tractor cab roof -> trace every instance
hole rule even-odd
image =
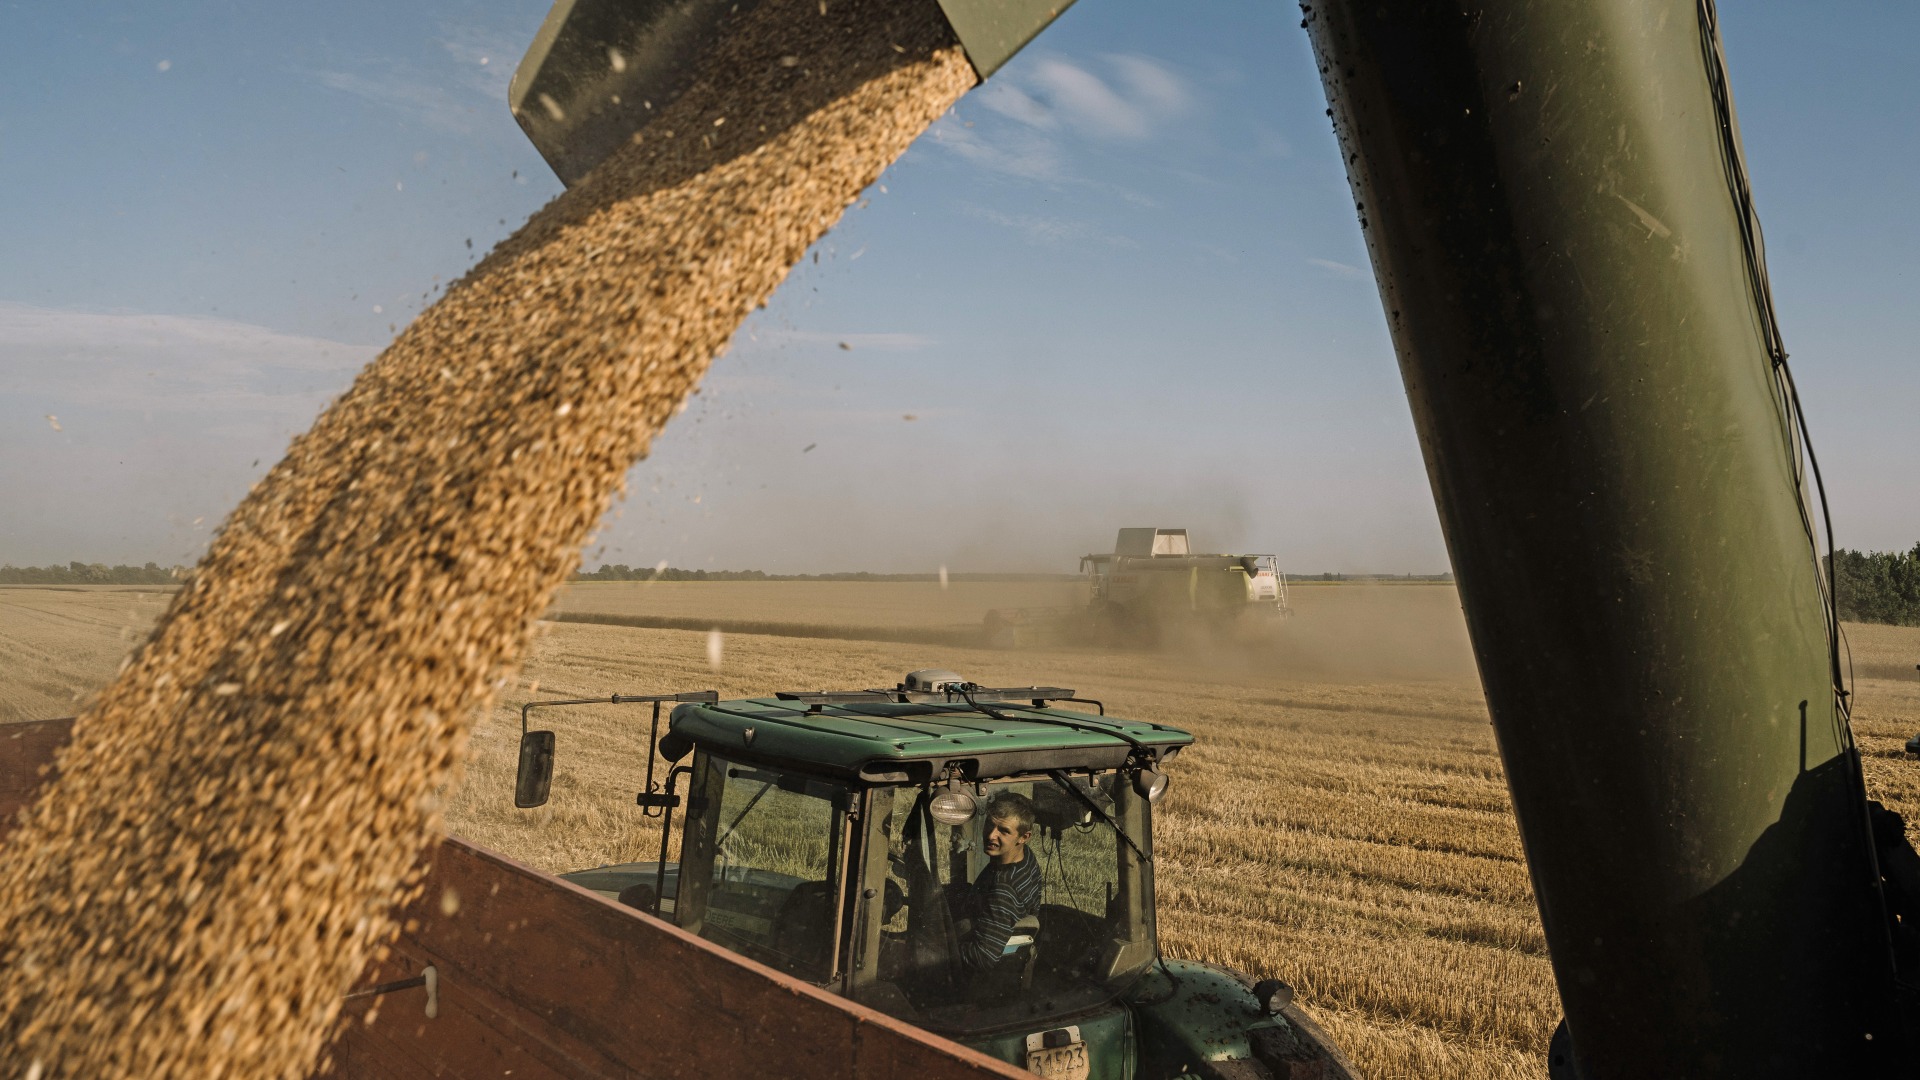
[[[745,699],[680,705],[671,713],[670,734],[722,756],[797,767],[881,783],[923,782],[956,768],[970,780],[1041,771],[1116,768],[1131,760],[1164,762],[1194,740],[1191,734],[1169,726],[1052,707],[1049,702],[1072,701],[1100,706],[1055,687],[986,688],[963,682],[945,672],[916,672],[895,690],[795,693]]]

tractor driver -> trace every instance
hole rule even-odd
[[[953,903],[962,961],[969,970],[982,971],[996,966],[1007,953],[1008,943],[1021,919],[1038,914],[1042,896],[1042,874],[1038,859],[1028,857],[1028,847],[1036,819],[1036,807],[1028,797],[1012,792],[1001,792],[988,801],[984,848],[990,860],[971,885],[957,891]]]

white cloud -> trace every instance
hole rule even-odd
[[[143,412],[242,414],[258,419],[309,418],[326,399],[339,392],[377,351],[371,348],[288,334],[249,324],[206,317],[73,311],[0,303],[0,398]]]
[[[1068,125],[1099,137],[1139,139],[1147,134],[1150,126],[1147,114],[1138,104],[1123,97],[1093,72],[1063,60],[1047,59],[1040,62],[1032,76],[1044,99],[1053,111],[1064,115]]]
[[[1104,58],[1115,71],[1117,79],[1127,90],[1126,97],[1149,116],[1157,120],[1171,119],[1185,113],[1192,102],[1192,95],[1184,81],[1163,65],[1149,58],[1137,55],[1113,54]]]
[[[936,143],[972,164],[983,169],[1031,180],[1056,181],[1066,178],[1065,153],[1055,140],[1035,132],[1016,128],[1003,131],[992,141],[983,138],[974,130],[945,117],[933,126],[932,135]]]
[[[1125,237],[1106,233],[1088,222],[1031,214],[1009,214],[989,208],[969,205],[963,208],[969,215],[987,222],[1019,233],[1030,243],[1042,246],[1055,246],[1068,242],[1091,241],[1114,247],[1136,247],[1136,243]]]
[[[1308,258],[1307,262],[1337,277],[1356,280],[1363,279],[1369,277],[1368,272],[1359,267],[1332,260],[1317,258]]]
[[[1050,131],[1059,127],[1056,117],[1044,104],[1022,90],[1010,80],[990,80],[978,92],[978,101],[983,107],[1026,125]]]
[[[451,92],[447,87],[414,76],[403,70],[394,69],[372,74],[331,71],[316,72],[314,77],[325,87],[358,97],[432,127],[455,133],[468,133],[477,126],[481,105]]]
[[[935,143],[980,168],[1017,177],[1056,183],[1076,180],[1068,164],[1074,142],[1136,141],[1150,137],[1195,110],[1195,98],[1186,81],[1162,63],[1144,56],[1112,54],[1086,64],[1056,56],[1039,57],[1029,65],[999,73],[969,98],[992,116],[980,130],[947,118],[933,128]]]
[[[89,561],[193,561],[223,514],[350,381],[376,350],[216,318],[59,310],[0,302],[0,506],[0,560],[22,565],[79,558]],[[41,417],[57,415],[58,430]]]
[[[978,100],[983,107],[1032,129],[1048,132],[1066,131],[1098,139],[1140,139],[1191,110],[1194,97],[1183,79],[1160,62],[1139,55],[1107,55],[1099,58],[1107,77],[1081,64],[1059,57],[1040,58],[1028,72],[1004,73],[980,89]]]
[[[505,116],[508,86],[522,48],[510,35],[464,24],[448,25],[440,43],[444,60],[424,70],[411,64],[389,59],[368,60],[353,70],[326,70],[310,73],[321,85],[359,98],[440,130],[466,135],[483,129],[491,116]]]

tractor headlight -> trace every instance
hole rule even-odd
[[[938,823],[956,826],[967,824],[976,816],[978,801],[972,794],[957,786],[952,786],[935,795],[930,801],[929,808],[931,815]]]
[[[1136,792],[1150,802],[1157,802],[1163,795],[1168,785],[1168,776],[1150,765],[1143,765],[1133,776],[1133,786]]]

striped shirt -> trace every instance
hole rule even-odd
[[[1002,959],[1016,923],[1022,918],[1037,914],[1041,902],[1043,881],[1039,861],[1030,853],[1020,861],[1008,864],[988,863],[971,886],[968,907],[973,917],[973,928],[969,939],[961,944],[961,958],[967,967],[976,970],[992,967]]]

